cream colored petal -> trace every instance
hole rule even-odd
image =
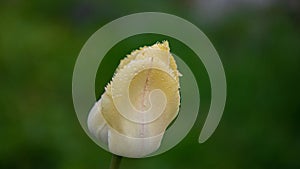
[[[168,51],[158,49],[154,48],[149,48],[145,49],[142,53],[141,51],[136,57],[138,59],[144,59],[154,57],[152,58],[157,58],[161,61],[167,66],[169,65],[170,61],[170,56],[171,56]]]
[[[131,82],[134,77],[138,75],[142,71],[148,69],[158,69],[170,74],[168,75],[173,76],[167,66],[163,64],[160,60],[153,58],[148,58],[148,59],[132,62],[124,67],[124,69],[120,70],[115,76],[111,84],[112,86],[112,96],[114,104],[119,113],[125,117],[125,118],[137,123],[147,123],[151,122],[155,120],[160,116],[164,109],[167,101],[164,92],[160,90],[153,90],[149,95],[149,99],[152,104],[149,104],[152,106],[147,110],[137,110],[132,104],[129,98],[129,87]],[[138,82],[136,86],[143,86],[147,85],[147,80]],[[155,78],[160,78],[159,76]]]
[[[150,75],[148,70],[144,70],[134,77],[129,88],[130,100],[134,107],[141,109],[144,104],[139,100],[143,100],[141,96],[145,95],[146,99],[148,94],[143,94],[144,90],[144,84],[139,84],[146,80],[148,73],[148,83],[151,84],[147,90],[152,91],[156,89],[163,91],[168,101],[165,107],[164,111],[161,116],[154,121],[150,123],[137,123],[123,117],[118,110],[116,110],[112,97],[106,93],[103,97],[102,105],[103,109],[102,108],[103,115],[107,121],[110,126],[115,129],[119,132],[125,135],[132,137],[149,137],[162,133],[177,115],[179,107],[179,102],[180,98],[179,96],[178,85],[176,81],[166,73],[160,70],[152,69]],[[145,105],[149,105],[149,103],[145,103]]]

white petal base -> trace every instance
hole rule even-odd
[[[159,135],[153,137],[143,138],[134,138],[123,135],[119,133],[115,130],[113,129],[109,129],[108,131],[109,149],[112,153],[117,155],[134,158],[140,158],[150,154],[156,151],[160,146],[163,136],[164,132]]]

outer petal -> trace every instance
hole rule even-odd
[[[101,98],[98,102],[96,102],[89,113],[88,120],[87,122],[89,131],[98,139],[105,143],[108,143],[108,128],[105,120],[102,114],[101,109],[101,100],[102,102]]]

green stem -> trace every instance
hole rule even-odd
[[[120,164],[121,162],[122,156],[117,156],[119,155],[112,154],[111,163],[110,165],[110,169],[119,169]]]

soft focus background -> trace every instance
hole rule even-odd
[[[220,169],[259,169],[272,168],[299,169],[300,165],[300,122],[300,105],[299,101],[300,89],[300,1],[296,0],[277,1],[273,0],[193,0],[111,1],[60,1],[56,0],[38,1],[11,0],[0,2],[0,135],[0,169],[83,169],[87,168],[98,169],[108,169],[111,155],[100,148],[88,138],[80,126],[73,108],[71,88],[72,84],[72,73],[75,62],[81,48],[89,37],[99,28],[112,20],[127,14],[148,11],[159,11],[177,15],[197,25],[210,39],[219,53],[226,72],[228,87],[228,97],[225,111],[219,127],[211,138],[203,144],[198,144],[197,140],[209,107],[210,95],[208,78],[203,66],[199,67],[201,100],[200,114],[196,124],[186,138],[173,149],[161,155],[145,159],[123,159],[121,169],[139,168],[144,169]],[[190,51],[171,38],[154,35],[144,35],[130,38],[110,51],[110,55],[121,57],[137,47],[154,43],[166,39],[170,40],[171,50],[181,55],[193,55]],[[96,80],[98,97],[104,89],[100,84],[105,83],[112,77],[109,73]],[[109,69],[113,70],[118,63],[113,61]]]

